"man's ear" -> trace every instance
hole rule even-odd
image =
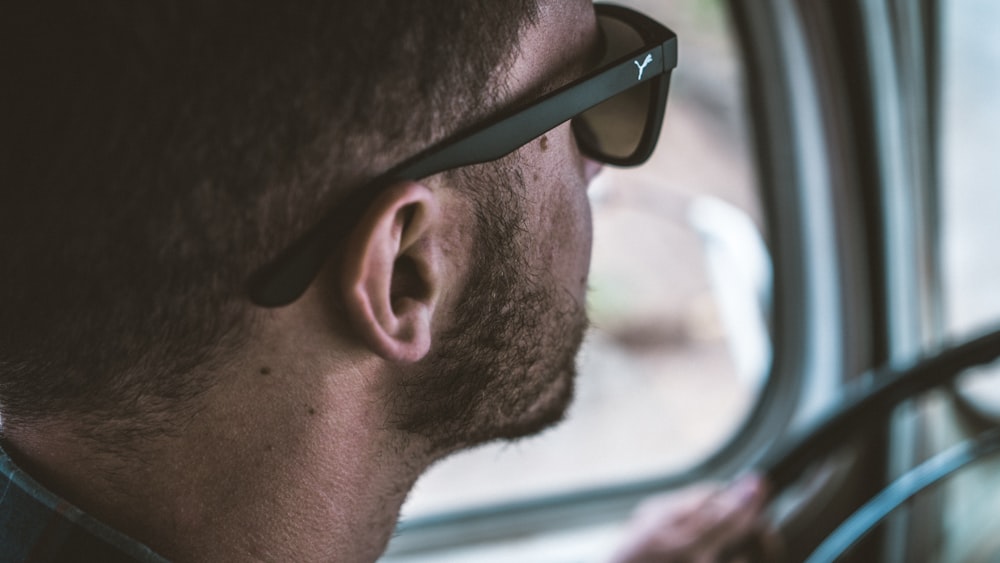
[[[341,280],[347,314],[352,326],[374,352],[389,360],[397,362],[416,362],[430,351],[434,314],[440,299],[443,254],[440,250],[440,204],[434,192],[424,185],[409,181],[400,181],[386,188],[367,209],[352,233],[344,257]]]

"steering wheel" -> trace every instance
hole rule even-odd
[[[758,471],[765,476],[775,492],[785,490],[815,460],[842,445],[860,430],[885,421],[895,406],[903,401],[940,385],[949,383],[967,369],[996,361],[1000,356],[1000,329],[952,347],[903,369],[880,369],[868,386],[850,389],[838,405],[809,428],[773,450],[758,465]],[[1000,426],[986,431],[976,437],[942,452],[907,472],[861,507],[824,540],[808,559],[809,563],[836,561],[894,509],[917,493],[975,460],[1000,451]]]

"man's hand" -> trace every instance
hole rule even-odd
[[[767,496],[766,485],[760,477],[749,475],[725,487],[717,485],[697,485],[665,495],[650,498],[638,507],[629,526],[624,544],[613,559],[614,563],[686,562],[709,563],[724,561],[749,561],[750,556],[742,546],[756,546],[768,553],[776,542],[766,523],[762,521],[761,512]]]

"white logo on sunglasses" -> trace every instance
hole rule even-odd
[[[645,58],[641,64],[640,64],[638,60],[632,62],[637,66],[638,70],[638,75],[637,80],[641,80],[643,72],[646,66],[651,63],[653,59],[652,54],[647,54]]]

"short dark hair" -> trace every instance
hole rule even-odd
[[[129,417],[153,399],[172,404],[202,391],[207,383],[184,376],[188,370],[221,358],[244,342],[255,313],[244,293],[247,278],[348,194],[402,158],[490,110],[502,82],[497,73],[513,60],[520,31],[536,17],[536,0],[283,0],[269,3],[237,0],[148,1],[97,0],[89,2],[22,2],[6,7],[0,38],[4,78],[0,122],[0,408],[5,423],[42,418],[61,413]]]

